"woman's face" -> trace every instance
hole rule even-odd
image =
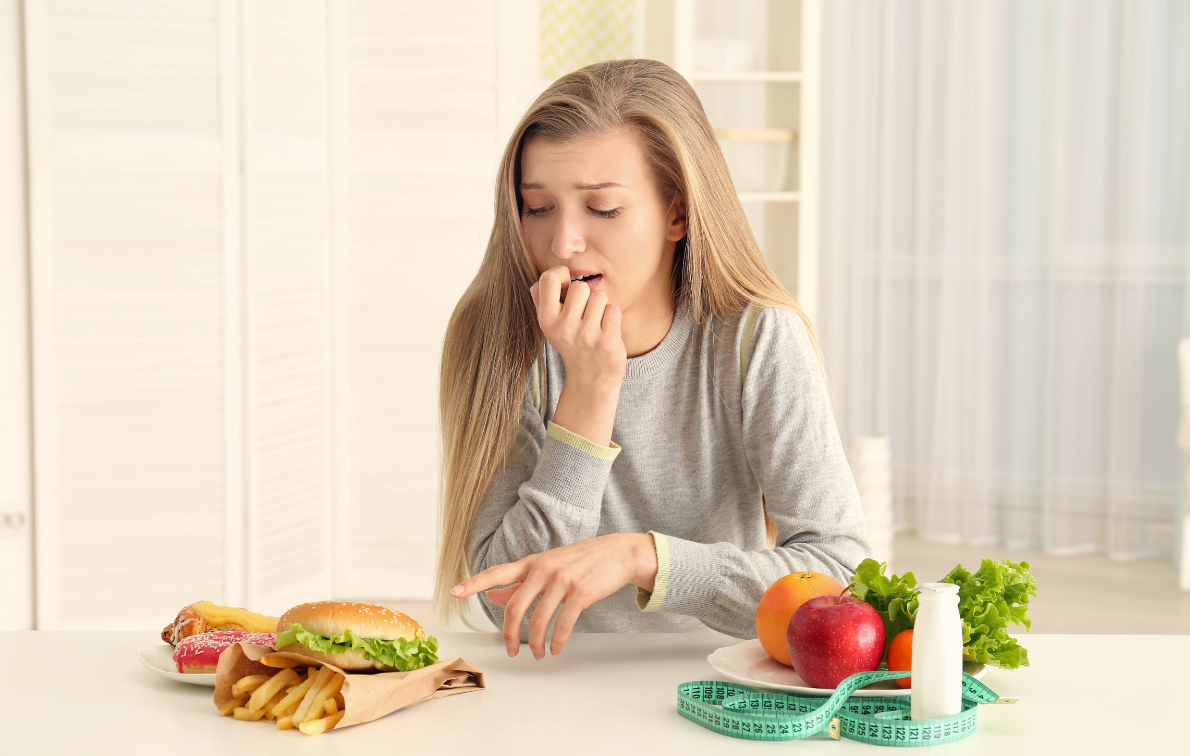
[[[627,126],[562,145],[532,137],[523,145],[521,163],[522,230],[539,273],[560,264],[569,267],[572,280],[586,276],[592,289],[606,291],[610,303],[619,305],[626,315],[663,306],[672,310],[672,267],[675,245],[686,233],[685,206],[680,197],[671,203],[662,197],[646,161],[637,130]]]

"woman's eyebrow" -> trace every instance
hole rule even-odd
[[[614,182],[604,182],[597,184],[579,184],[575,185],[576,189],[584,191],[594,191],[612,187],[625,188],[630,188],[622,184]]]
[[[612,187],[625,188],[631,187],[615,182],[604,182],[596,184],[576,184],[574,188],[581,191],[594,191]],[[545,189],[544,185],[540,183],[522,183],[519,188],[523,191]]]

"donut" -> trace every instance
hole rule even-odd
[[[275,633],[254,633],[235,631],[216,631],[187,636],[176,644],[173,658],[180,673],[192,674],[205,673],[215,673],[218,661],[222,652],[232,645],[243,642],[274,649],[276,638]]]

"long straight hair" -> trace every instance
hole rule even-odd
[[[559,78],[535,100],[514,130],[501,159],[495,191],[495,221],[479,271],[454,309],[445,336],[440,376],[440,409],[442,442],[439,550],[434,599],[440,615],[450,619],[463,613],[465,604],[448,593],[452,587],[470,575],[466,549],[472,525],[487,491],[511,457],[532,364],[544,346],[529,288],[539,277],[521,230],[520,159],[525,140],[535,136],[559,144],[625,126],[637,129],[654,178],[666,202],[681,196],[687,206],[687,235],[676,244],[674,262],[675,306],[688,303],[699,325],[712,314],[725,319],[755,304],[792,308],[803,318],[816,352],[820,351],[813,327],[764,259],[741,207],[721,151],[697,95],[686,79],[667,65],[653,60],[633,59],[596,63]],[[771,545],[776,527],[764,516]]]

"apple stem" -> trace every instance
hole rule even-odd
[[[847,587],[846,586],[840,594],[839,599],[841,600],[844,596],[848,594],[851,589],[855,587],[855,583],[850,583]]]

